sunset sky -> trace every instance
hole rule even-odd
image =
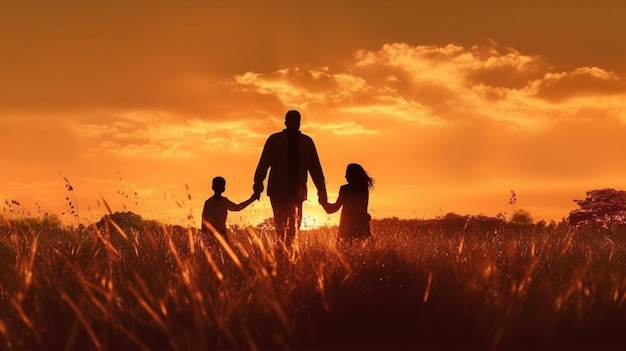
[[[431,218],[449,213],[495,215],[524,208],[537,220],[561,220],[589,190],[609,187],[626,190],[626,24],[626,2],[609,0],[581,1],[313,1],[195,1],[183,2],[127,1],[0,2],[0,197],[5,215],[56,213],[69,223],[78,223],[68,212],[70,200],[80,212],[79,223],[89,224],[107,213],[103,198],[113,211],[129,210],[171,224],[198,225],[203,201],[212,194],[210,180],[219,174],[228,180],[225,195],[235,202],[246,200],[252,192],[253,174],[267,136],[282,129],[285,111],[298,108],[302,115],[302,132],[314,138],[326,177],[330,201],[335,200],[348,163],[359,162],[377,182],[369,198],[372,217]],[[242,212],[229,214],[230,223],[254,224],[271,215],[269,199],[265,196]],[[305,225],[337,223],[339,214],[326,215],[317,203],[314,186],[309,180],[309,199],[305,204]],[[508,204],[512,189],[517,195],[516,205]],[[74,188],[69,193],[64,176]]]

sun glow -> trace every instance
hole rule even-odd
[[[304,209],[302,219],[301,230],[306,230],[317,229],[321,227],[332,226],[337,225],[339,220],[339,212],[330,215],[325,213],[323,209],[320,208]]]

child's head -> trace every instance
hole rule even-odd
[[[213,178],[212,183],[212,188],[215,192],[216,193],[220,194],[224,192],[225,190],[226,181],[225,180],[223,177],[218,176],[218,177]]]
[[[346,179],[350,184],[354,184],[366,186],[369,188],[372,188],[374,183],[374,179],[370,177],[360,164],[352,163],[347,166],[346,173]]]

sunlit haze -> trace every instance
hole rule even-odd
[[[211,178],[222,175],[227,181],[224,195],[236,203],[246,200],[252,192],[253,176],[266,137],[282,129],[286,110],[297,109],[302,113],[301,131],[314,139],[326,178],[330,202],[335,200],[348,163],[360,163],[377,182],[369,197],[372,217],[431,218],[449,213],[494,215],[525,209],[537,220],[560,220],[578,206],[571,200],[584,198],[587,190],[606,188],[626,189],[626,52],[626,28],[623,24],[626,1],[427,1],[181,2],[0,2],[0,197],[5,215],[55,213],[71,224],[96,222],[107,210],[136,212],[143,217],[175,224],[199,226],[203,200],[212,195]],[[318,204],[315,187],[309,179],[309,196],[304,209],[304,228],[337,223],[340,214],[326,215]],[[272,214],[266,194],[242,212],[229,213],[230,224],[255,225]],[[517,194],[516,204],[508,204],[512,190]]]

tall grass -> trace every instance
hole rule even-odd
[[[202,237],[196,229],[165,226],[124,231],[110,220],[100,229],[94,226],[83,229],[28,227],[6,220],[0,224],[0,349],[219,349],[474,348],[615,348],[626,345],[621,335],[626,324],[626,260],[624,240],[618,233],[598,233],[561,226],[540,226],[484,228],[465,224],[461,227],[420,226],[410,221],[373,221],[373,239],[363,244],[337,246],[335,227],[301,232],[293,250],[276,243],[273,233],[249,229],[232,231],[227,242]]]

